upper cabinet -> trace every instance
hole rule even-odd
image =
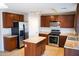
[[[49,24],[50,16],[41,16],[41,27],[49,27]]]
[[[63,28],[73,28],[74,26],[74,15],[70,15],[72,14],[68,15],[60,15],[48,16],[41,16],[41,27],[49,27],[50,26],[50,22],[53,21],[59,21],[60,23],[60,27]]]
[[[51,20],[50,18],[50,21],[58,21],[58,15],[53,15],[55,16],[50,16]]]
[[[74,15],[60,15],[59,17],[58,15],[58,20],[60,23],[60,27],[63,28],[73,28],[74,26]]]
[[[3,27],[6,28],[11,28],[13,26],[13,22],[16,21],[20,22],[18,21],[24,21],[24,15],[17,14],[13,13],[3,12]]]
[[[19,15],[19,21],[24,21],[24,15]]]
[[[14,16],[12,13],[3,13],[3,27],[6,28],[12,27],[12,24]]]
[[[14,21],[19,21],[19,15],[18,14],[14,14]]]

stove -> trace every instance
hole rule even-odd
[[[51,35],[59,35],[60,34],[60,30],[50,30],[52,31],[48,34]]]
[[[51,45],[55,46],[59,46],[59,40],[60,30],[51,30],[51,31],[48,36],[48,44]]]

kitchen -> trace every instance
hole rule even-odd
[[[15,28],[18,26],[20,27],[20,25],[15,25],[15,23],[17,23],[21,22],[25,23],[25,26],[22,28],[24,31],[25,32],[21,31],[22,34],[26,34],[22,36],[26,36],[25,37],[20,39],[24,39],[21,42],[23,43],[24,41],[24,49],[26,50],[23,50],[26,56],[29,55],[27,56],[33,55],[35,56],[42,55],[46,49],[46,46],[55,47],[59,47],[60,49],[63,48],[64,54],[62,56],[66,55],[70,56],[71,55],[79,55],[79,54],[75,52],[77,51],[78,53],[78,41],[79,37],[78,36],[79,28],[78,21],[79,23],[78,16],[79,8],[79,4],[74,3],[66,4],[63,3],[57,4],[50,3],[46,4],[30,4],[32,3],[26,4],[20,4],[16,3],[12,4],[11,3],[7,3],[5,4],[9,7],[7,8],[6,9],[1,11],[0,19],[3,19],[0,21],[2,26],[0,29],[2,29],[1,31],[2,39],[0,39],[1,45],[0,50],[4,51],[5,50],[12,50],[9,52],[13,52],[12,51],[17,49],[16,46],[20,44],[18,43],[17,45],[17,36],[16,34],[12,34],[12,31],[16,33],[15,31],[19,31],[17,30],[13,31],[12,28],[14,29]],[[30,48],[30,44],[31,46],[32,44],[33,42],[34,50],[35,48],[34,52],[27,52],[29,51],[33,51],[33,48],[32,46]],[[69,54],[67,54],[71,51],[73,53]],[[13,40],[12,39],[16,41],[10,41],[8,40]],[[77,50],[73,52],[72,50]],[[22,6],[26,6],[27,7],[22,7]],[[20,35],[19,33],[18,35]],[[28,7],[29,6],[31,7]],[[24,40],[25,39],[27,40]],[[8,42],[10,43],[7,43]],[[11,44],[13,45],[10,45]]]

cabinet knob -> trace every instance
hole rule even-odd
[[[27,44],[25,44],[25,47],[27,47]]]

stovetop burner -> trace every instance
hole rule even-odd
[[[56,36],[60,35],[60,30],[50,30],[52,31],[48,34],[51,35],[58,35]]]
[[[60,30],[51,30],[52,33],[52,31],[56,31],[60,32]]]

